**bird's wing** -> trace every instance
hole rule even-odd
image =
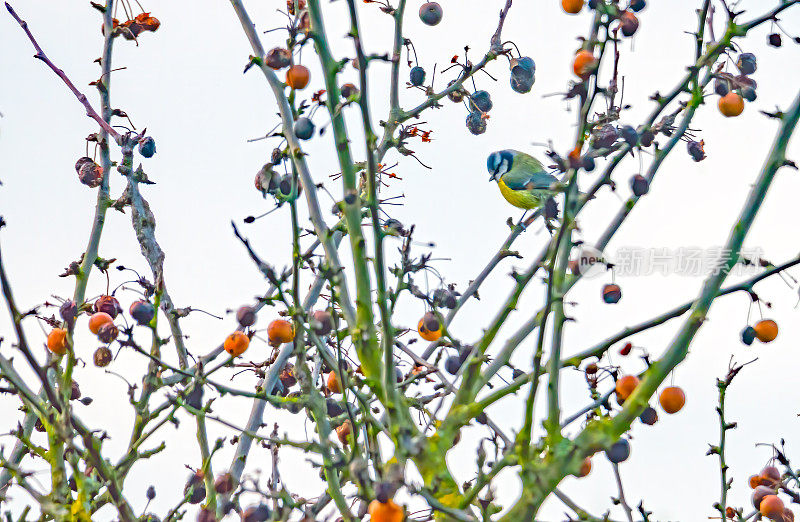
[[[512,190],[540,190],[549,189],[554,183],[558,183],[558,179],[554,176],[543,171],[533,172],[518,169],[516,162],[511,171],[505,173],[502,177],[503,182]]]
[[[545,169],[542,163],[534,157],[526,153],[515,150],[509,150],[513,156],[513,162],[512,169],[520,169],[521,171],[534,172],[543,172]]]

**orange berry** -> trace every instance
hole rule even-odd
[[[390,499],[384,503],[381,502],[376,499],[371,502],[369,506],[370,522],[402,522],[405,517],[403,508],[396,504]]]
[[[296,90],[303,89],[308,85],[310,78],[310,73],[308,68],[302,65],[293,65],[287,70],[286,77],[286,84],[291,88]]]
[[[237,357],[243,354],[248,348],[250,340],[248,336],[243,331],[235,331],[228,336],[225,340],[223,346],[226,352],[227,352],[233,357]]]
[[[756,337],[762,342],[767,343],[772,341],[778,336],[778,326],[775,321],[767,319],[759,321],[754,327],[756,333]]]
[[[719,98],[718,105],[719,110],[725,117],[734,117],[739,115],[743,112],[744,106],[744,102],[742,97],[734,91],[730,91],[729,93]]]
[[[587,476],[591,472],[592,468],[592,464],[591,457],[587,456],[584,460],[580,468],[579,472],[577,476],[581,478]]]
[[[351,421],[347,418],[341,425],[336,428],[336,433],[339,440],[341,444],[345,446],[348,445],[348,439],[352,432],[352,425]]]
[[[62,355],[66,352],[67,346],[66,337],[67,339],[67,330],[60,328],[55,328],[47,335],[47,348],[53,353],[57,355]]]
[[[426,340],[432,342],[438,340],[442,335],[442,326],[437,315],[433,312],[426,312],[420,320],[418,324],[418,331],[421,337]]]
[[[761,475],[751,475],[749,478],[749,486],[753,489],[761,485],[768,485],[768,481]]]
[[[108,314],[104,312],[95,312],[89,319],[89,328],[92,333],[97,334],[100,328],[105,324],[113,322],[113,318]]]
[[[289,321],[281,319],[276,319],[269,324],[267,331],[270,344],[274,346],[290,342],[294,339],[295,332],[293,324]]]
[[[578,14],[582,9],[584,5],[584,0],[562,0],[562,7],[566,13],[573,14]]]
[[[772,520],[779,520],[779,517],[782,517],[785,507],[783,501],[776,495],[767,495],[760,501],[759,510],[762,516],[766,517]]]
[[[615,390],[619,401],[624,401],[631,395],[638,385],[640,381],[638,377],[631,375],[626,375],[617,380]]]
[[[342,387],[341,382],[338,377],[335,371],[331,371],[328,375],[327,382],[327,387],[330,392],[337,394],[342,393]]]
[[[573,70],[575,75],[585,80],[587,78],[593,73],[597,66],[597,61],[592,52],[584,49],[578,52],[575,56],[573,64]]]
[[[671,414],[676,413],[682,409],[685,403],[685,394],[681,388],[676,386],[671,386],[664,389],[659,396],[659,402],[666,413]]]

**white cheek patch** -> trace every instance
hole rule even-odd
[[[497,174],[501,175],[504,174],[509,171],[509,164],[507,160],[504,160],[501,164]]]

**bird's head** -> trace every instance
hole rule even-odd
[[[490,154],[487,160],[487,168],[490,174],[490,181],[493,181],[497,179],[512,168],[513,156],[511,152],[507,150],[497,151]]]

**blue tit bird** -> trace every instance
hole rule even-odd
[[[559,192],[563,191],[563,186],[556,177],[545,172],[544,167],[537,159],[525,153],[510,149],[491,153],[487,160],[487,168],[491,175],[490,180],[496,181],[502,195],[510,204],[523,209],[535,209],[544,205],[546,200]]]

